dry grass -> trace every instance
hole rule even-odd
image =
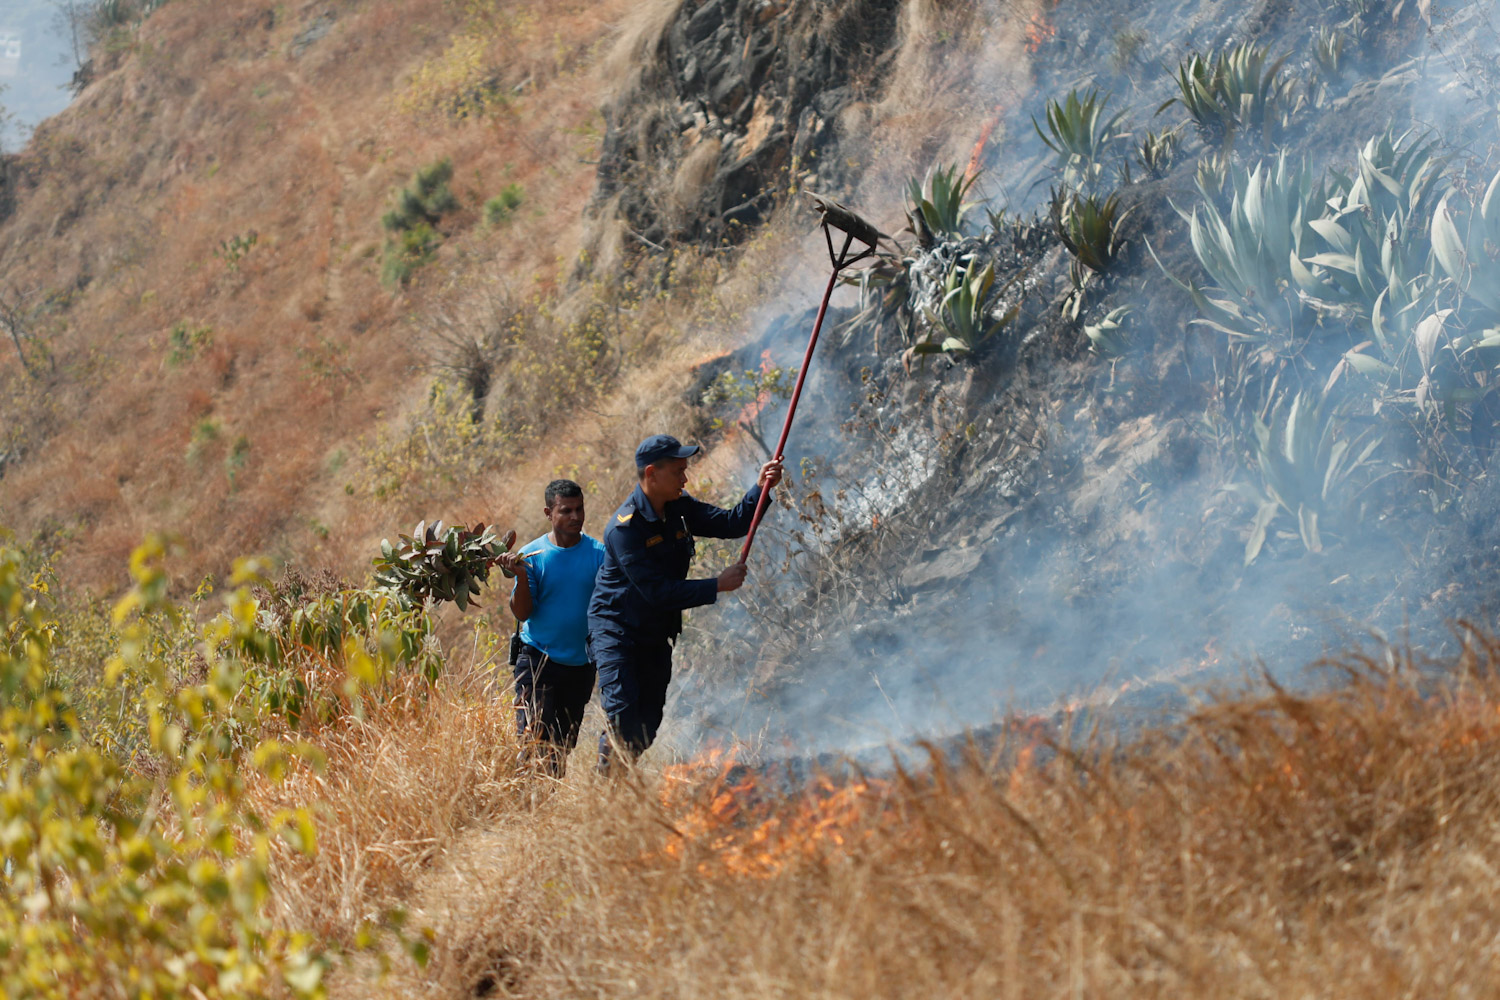
[[[265,815],[305,806],[313,808],[319,831],[319,852],[312,858],[286,848],[277,856],[277,910],[329,941],[350,945],[364,922],[379,924],[387,910],[403,904],[421,888],[435,860],[471,828],[495,816],[517,813],[528,788],[520,776],[514,718],[508,702],[487,697],[479,678],[445,678],[430,697],[419,702],[391,705],[315,738],[328,763],[321,774],[305,769],[279,785],[265,783],[256,788],[252,800]]]
[[[627,99],[640,84],[644,67],[651,63],[667,29],[681,6],[680,0],[647,0],[633,5],[617,24],[615,39],[603,63],[603,76],[612,82],[608,96],[615,100]]]
[[[243,551],[310,554],[347,574],[363,568],[369,549],[391,525],[433,513],[351,497],[327,455],[355,450],[383,421],[398,422],[427,392],[406,316],[421,313],[453,286],[482,284],[501,272],[530,294],[552,295],[578,246],[578,212],[592,186],[600,94],[610,85],[593,66],[630,3],[447,4],[437,0],[342,3],[296,11],[232,0],[224,5],[165,5],[68,111],[42,127],[20,160],[25,178],[14,215],[0,225],[0,262],[12,283],[45,291],[80,286],[47,338],[62,374],[45,388],[55,419],[26,430],[27,458],[7,468],[0,495],[7,523],[24,536],[64,526],[80,540],[63,553],[63,572],[90,590],[114,590],[118,541],[152,528],[176,531],[192,550],[186,578],[221,572]],[[405,293],[394,296],[379,283],[380,217],[391,193],[416,167],[447,155],[458,167],[454,187],[463,205],[436,260]],[[443,58],[457,34],[477,31],[485,38],[478,56],[520,91],[479,122],[403,111],[418,69]],[[512,181],[525,188],[524,209],[501,231],[478,225],[481,202]],[[212,329],[212,343],[188,362],[167,367],[167,331],[179,321]],[[219,422],[222,444],[196,462],[185,457],[191,425],[204,417]],[[223,241],[254,230],[259,239],[233,270],[214,254]],[[100,473],[98,455],[142,456],[136,467]],[[230,481],[224,451],[242,435],[249,449]],[[297,41],[325,12],[334,18],[326,36],[307,46]],[[468,9],[492,18],[477,27],[464,21]],[[10,385],[13,365],[0,356],[0,373]]]
[[[846,124],[846,131],[866,132],[872,137],[870,165],[861,178],[859,198],[870,205],[903,205],[902,191],[909,178],[922,176],[932,167],[949,163],[966,164],[978,142],[987,141],[1002,147],[1005,135],[995,133],[1002,108],[1018,105],[1031,83],[1030,59],[1022,29],[1045,4],[1035,0],[1012,3],[918,0],[902,5],[898,28],[900,36],[896,57],[880,101],[872,107],[852,106],[849,113],[864,111],[863,116]],[[897,230],[903,223],[895,218],[877,220]]]
[[[1098,996],[1329,997],[1489,995],[1499,959],[1494,938],[1500,860],[1500,641],[1471,636],[1460,658],[1434,667],[1399,651],[1346,657],[1331,666],[1343,679],[1317,695],[1269,689],[1219,700],[1169,731],[1114,745],[1099,736],[1072,750],[1017,727],[1000,748],[877,778],[847,779],[803,792],[710,760],[607,787],[585,772],[526,790],[507,765],[513,739],[491,702],[447,697],[332,756],[327,774],[293,794],[326,803],[322,857],[281,894],[289,919],[320,919],[333,937],[346,935],[352,915],[398,901],[436,935],[432,963],[423,971],[401,960],[384,982],[352,969],[336,981],[335,996],[720,997]],[[385,875],[350,879],[377,857]]]

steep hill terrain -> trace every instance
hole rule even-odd
[[[1500,328],[1500,11],[1485,3],[964,0],[379,0],[283,3],[114,3],[84,91],[0,167],[0,686],[4,692],[0,984],[60,996],[175,995],[649,996],[1480,995],[1493,974],[1495,666]],[[670,429],[709,446],[691,473],[698,496],[730,499],[769,450],[829,266],[807,193],[847,201],[882,232],[878,256],[838,289],[788,453],[790,472],[739,595],[690,618],[663,743],[619,783],[532,774],[503,693],[508,618],[492,585],[480,612],[406,606],[368,581],[381,538],[433,517],[538,530],[541,486],[559,474],[584,482],[595,532],[631,484],[630,450],[646,430]],[[1259,682],[1212,698],[1178,689],[1244,672]],[[699,545],[704,574],[733,559],[731,545]]]

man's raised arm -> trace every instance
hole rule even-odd
[[[742,537],[748,533],[761,492],[771,490],[782,479],[783,465],[778,459],[763,464],[756,483],[733,509],[726,509],[698,501],[688,516],[688,527],[696,536],[729,539]],[[767,495],[767,504],[774,500],[774,495]]]

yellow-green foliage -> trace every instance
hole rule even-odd
[[[12,551],[0,552],[0,696],[0,739],[5,785],[0,802],[0,839],[7,867],[0,888],[0,987],[7,996],[75,998],[98,996],[158,997],[320,995],[326,960],[309,937],[275,928],[265,914],[271,838],[287,837],[308,851],[314,849],[311,819],[300,809],[269,817],[250,816],[243,807],[247,768],[276,776],[296,750],[275,741],[243,742],[240,656],[263,641],[242,567],[224,613],[201,631],[197,647],[207,665],[202,683],[176,685],[169,665],[158,653],[191,627],[168,600],[163,543],[153,538],[137,550],[130,563],[134,585],[114,610],[122,642],[106,673],[111,683],[128,676],[144,681],[140,708],[147,722],[148,745],[135,760],[121,760],[86,741],[76,710],[51,673],[57,622],[45,616]]]
[[[434,382],[427,406],[410,417],[403,428],[380,427],[364,455],[369,477],[366,488],[378,499],[396,496],[412,485],[434,479],[446,485],[453,485],[478,475],[494,459],[486,424],[473,418],[471,406],[459,390],[444,380]]]
[[[304,731],[320,729],[348,714],[361,715],[370,699],[385,705],[401,697],[421,697],[442,668],[429,617],[419,609],[404,609],[398,595],[381,591],[347,590],[288,599],[274,596],[260,604],[259,622],[267,639],[246,672],[244,685],[265,717]]]
[[[440,666],[429,619],[383,594],[358,590],[290,596],[270,586],[255,598],[249,585],[262,582],[252,561],[237,564],[222,612],[202,625],[167,598],[166,544],[152,537],[131,556],[132,586],[109,617],[95,604],[68,609],[53,601],[56,579],[44,559],[0,548],[0,757],[5,786],[0,796],[0,995],[56,998],[320,996],[329,958],[310,936],[272,923],[267,913],[272,849],[282,840],[295,852],[316,852],[313,819],[300,807],[259,816],[249,804],[252,788],[279,781],[295,759],[317,768],[321,754],[287,734],[361,712],[365,703],[421,696]],[[207,580],[193,596],[197,612],[213,591]]]
[[[503,11],[496,0],[468,0],[463,4],[466,23],[443,53],[423,63],[412,75],[397,102],[398,111],[418,118],[447,117],[458,119],[481,118],[505,109],[509,102],[502,83],[505,53],[520,48],[525,35],[535,22],[533,15],[509,9]],[[504,35],[504,47],[496,41]]]
[[[200,351],[212,344],[212,328],[207,326],[193,326],[186,321],[178,321],[168,333],[168,351],[165,363],[170,367],[177,367],[191,360],[198,355]]]

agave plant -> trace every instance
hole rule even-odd
[[[1310,223],[1329,251],[1305,258],[1306,270],[1294,265],[1295,277],[1306,298],[1322,309],[1346,308],[1371,338],[1345,354],[1343,366],[1375,380],[1387,401],[1454,406],[1476,395],[1475,367],[1492,367],[1493,346],[1489,330],[1500,317],[1485,301],[1500,302],[1480,281],[1478,294],[1465,297],[1474,286],[1465,241],[1460,241],[1448,206],[1448,182],[1443,172],[1447,161],[1435,155],[1433,143],[1408,142],[1409,134],[1397,137],[1388,132],[1362,148],[1354,176],[1331,172],[1334,187],[1325,216]],[[1500,206],[1484,200],[1470,218],[1470,239],[1486,264],[1485,242],[1500,222]],[[1442,299],[1451,299],[1453,305],[1444,309]]]
[[[1373,454],[1383,439],[1367,430],[1351,435],[1346,414],[1326,396],[1298,392],[1289,399],[1284,397],[1273,406],[1269,424],[1258,418],[1255,423],[1256,463],[1262,488],[1252,493],[1258,505],[1245,551],[1245,565],[1252,563],[1262,550],[1270,524],[1284,512],[1296,520],[1298,534],[1308,552],[1322,552],[1324,534],[1340,534],[1359,520],[1358,494],[1374,467]]]
[[[1200,321],[1235,338],[1264,342],[1299,333],[1302,327],[1302,307],[1291,287],[1293,263],[1311,232],[1308,222],[1324,201],[1324,188],[1305,164],[1293,166],[1283,153],[1270,166],[1258,165],[1249,172],[1236,168],[1232,174],[1232,198],[1227,214],[1221,214],[1208,191],[1204,191],[1205,201],[1188,216],[1191,245],[1215,287],[1207,290],[1176,282],[1191,293],[1203,316]]]
[[[910,352],[914,355],[941,353],[957,354],[968,352],[1013,321],[1019,312],[1019,304],[1013,305],[998,317],[987,314],[995,281],[993,262],[976,271],[977,261],[972,253],[954,261],[946,276],[943,298],[936,310],[927,309],[926,316],[934,333],[941,332],[942,338],[931,336],[913,345]],[[1010,286],[1008,282],[994,298],[1000,298]]]
[[[1087,280],[1087,272],[1102,273],[1115,261],[1123,244],[1120,226],[1131,210],[1121,211],[1118,193],[1102,198],[1097,195],[1054,191],[1051,206],[1051,218],[1058,236],[1074,258],[1073,273],[1075,287],[1081,287]]]
[[[479,605],[471,598],[479,593],[481,583],[488,579],[491,568],[498,556],[509,551],[515,540],[514,530],[498,537],[495,527],[480,523],[469,529],[461,525],[447,526],[440,519],[429,525],[424,521],[417,524],[411,535],[400,535],[399,547],[383,538],[380,555],[373,560],[376,585],[396,593],[406,605],[454,601],[462,610]]]
[[[1210,203],[1220,204],[1223,191],[1233,175],[1233,162],[1232,151],[1222,149],[1198,158],[1195,170],[1195,185],[1199,191]]]
[[[951,164],[945,168],[932,168],[924,183],[912,178],[908,184],[908,194],[914,216],[914,228],[924,224],[934,234],[960,233],[964,218],[972,206],[963,200],[977,177],[960,175],[956,164]]]
[[[1084,325],[1084,333],[1090,343],[1090,349],[1105,359],[1113,359],[1121,357],[1129,350],[1129,340],[1126,334],[1127,320],[1133,310],[1127,305],[1111,309],[1098,323]]]
[[[1500,322],[1500,172],[1491,181],[1477,206],[1467,214],[1466,232],[1461,233],[1453,212],[1448,208],[1449,196],[1444,196],[1433,213],[1430,232],[1433,253],[1438,265],[1463,296],[1472,297],[1491,314],[1488,318]]]
[[[1181,134],[1180,127],[1174,127],[1158,133],[1148,131],[1137,146],[1136,151],[1137,159],[1145,170],[1153,177],[1164,177],[1169,170],[1180,143]]]
[[[1314,34],[1312,47],[1313,61],[1325,78],[1335,80],[1341,76],[1344,68],[1344,51],[1348,36],[1337,28],[1323,26]]]
[[[1396,138],[1390,131],[1369,141],[1360,151],[1354,176],[1330,170],[1330,192],[1325,211],[1309,224],[1328,249],[1293,264],[1294,277],[1305,295],[1327,307],[1353,302],[1367,323],[1383,291],[1400,298],[1403,288],[1428,271],[1432,243],[1428,231],[1438,193],[1442,190],[1445,159],[1435,155],[1435,143],[1408,142],[1410,132]]]
[[[1294,98],[1295,82],[1281,71],[1287,57],[1268,62],[1268,49],[1246,42],[1227,52],[1219,51],[1208,57],[1196,53],[1180,64],[1176,78],[1179,94],[1158,107],[1158,115],[1174,104],[1179,104],[1187,111],[1206,143],[1227,143],[1234,135],[1254,131],[1268,147],[1279,141],[1299,105]]]
[[[880,332],[887,324],[894,322],[904,339],[910,338],[910,311],[907,307],[911,292],[911,258],[900,261],[882,257],[876,259],[873,265],[842,276],[840,282],[858,287],[860,307],[859,311],[839,326],[843,343],[847,344],[857,330],[871,324],[875,333],[877,345]]]
[[[1126,112],[1122,111],[1106,118],[1109,95],[1100,95],[1096,89],[1082,95],[1074,88],[1062,102],[1048,99],[1045,110],[1046,133],[1033,116],[1033,125],[1039,137],[1057,155],[1057,166],[1064,170],[1064,184],[1090,186],[1097,183],[1103,174],[1103,159],[1124,136],[1117,126]]]

